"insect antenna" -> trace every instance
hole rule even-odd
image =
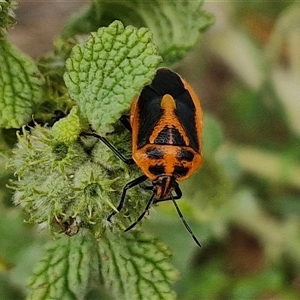
[[[192,237],[196,244],[200,247],[201,247],[201,245],[199,241],[195,235],[194,234],[191,228],[187,222],[184,218],[183,215],[180,210],[177,204],[172,195],[171,193],[171,199],[175,207],[177,212],[185,227]]]

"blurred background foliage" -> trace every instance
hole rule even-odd
[[[173,263],[181,272],[181,280],[176,283],[175,288],[180,300],[217,299],[300,299],[300,16],[300,4],[296,1],[241,1],[213,2],[207,1],[203,8],[215,15],[217,21],[202,38],[197,48],[173,68],[191,83],[200,97],[205,115],[205,131],[203,137],[205,163],[198,173],[181,185],[185,196],[178,203],[202,245],[199,250],[182,225],[171,203],[161,203],[143,224],[143,229],[158,235],[173,251]],[[42,252],[42,245],[49,236],[41,229],[23,223],[24,216],[20,209],[13,207],[10,193],[5,186],[11,174],[5,170],[5,160],[0,156],[1,171],[0,190],[0,299],[23,299],[26,282]],[[17,16],[19,24],[10,32],[10,39],[23,50],[35,58],[51,49],[51,40],[61,32],[64,19],[83,4],[78,2],[33,2],[21,1]]]

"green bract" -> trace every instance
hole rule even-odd
[[[152,35],[148,29],[144,28],[137,29],[131,26],[124,28],[121,22],[115,21],[106,28],[101,28],[91,36],[85,45],[78,45],[73,48],[71,56],[66,62],[67,70],[64,77],[71,97],[76,101],[81,111],[87,118],[94,130],[102,134],[113,131],[113,125],[120,116],[122,112],[129,109],[130,103],[141,90],[143,86],[151,81],[155,74],[158,65],[161,59],[157,54],[157,49],[152,42]]]
[[[0,127],[9,128],[18,128],[30,121],[36,105],[41,102],[42,96],[42,85],[44,84],[44,80],[38,69],[32,60],[14,47],[9,42],[0,39],[0,119]]]
[[[76,141],[82,129],[82,126],[80,116],[77,115],[78,111],[78,107],[74,106],[70,112],[68,116],[58,121],[53,125],[52,130],[54,135],[57,140],[68,144]]]

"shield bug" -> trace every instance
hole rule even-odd
[[[152,204],[168,200],[172,200],[179,215],[185,226],[192,236],[196,243],[200,246],[199,242],[184,219],[175,200],[181,198],[182,193],[178,183],[186,179],[194,173],[202,165],[202,140],[203,116],[199,99],[189,84],[176,73],[166,68],[159,68],[151,84],[144,87],[139,95],[132,103],[129,116],[123,116],[119,119],[132,133],[132,159],[127,159],[105,138],[94,133],[83,134],[96,137],[106,144],[122,161],[128,164],[136,163],[144,174],[126,184],[123,190],[117,209],[109,215],[108,220],[114,215],[121,210],[125,202],[127,190],[147,180],[151,180],[153,193],[140,217],[124,231],[130,230],[142,219]]]

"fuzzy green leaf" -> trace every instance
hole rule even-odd
[[[31,291],[27,299],[37,300],[46,299],[61,299],[65,300],[84,299],[84,296],[87,292],[89,281],[92,277],[93,273],[98,266],[97,261],[97,246],[96,241],[91,235],[78,235],[71,238],[63,238],[49,243],[46,248],[46,257],[41,261],[39,263],[29,283]]]
[[[107,291],[114,299],[131,300],[157,299],[161,300],[166,299],[171,300],[176,298],[169,284],[178,278],[177,271],[165,260],[170,256],[170,252],[165,246],[149,237],[139,233],[128,233],[118,236],[111,234],[106,234],[98,243],[92,235],[86,233],[69,238],[62,238],[47,245],[46,249],[47,255],[38,265],[29,283],[31,291],[28,299],[40,300],[45,299],[84,299],[89,290],[98,285],[103,285]]]
[[[92,125],[94,129],[101,133],[109,132],[113,130],[112,124],[114,124],[122,112],[129,108],[130,103],[133,99],[140,91],[145,84],[149,83],[154,76],[157,67],[161,59],[157,54],[157,49],[152,42],[152,36],[149,30],[145,28],[137,29],[131,26],[124,28],[121,22],[117,21],[105,28],[101,28],[91,36],[85,45],[78,45],[73,48],[71,56],[66,62],[67,70],[64,77],[71,96],[77,103],[80,109]]]
[[[102,277],[105,279],[104,284],[108,290],[111,290],[116,299],[129,300],[143,300],[147,299],[156,300],[169,300],[176,299],[174,292],[170,289],[170,284],[178,278],[178,273],[166,260],[171,254],[167,247],[150,237],[136,231],[134,234],[126,233],[120,237],[110,234],[106,240],[99,248],[100,255],[102,259],[102,265],[101,269]]]
[[[6,33],[8,27],[13,25],[14,23],[15,25],[15,15],[14,11],[17,7],[17,3],[18,4],[16,0],[0,0],[0,38],[4,36]]]
[[[170,65],[183,58],[187,51],[190,51],[196,44],[200,36],[214,21],[213,16],[201,9],[204,0],[189,1],[183,0],[174,1],[156,0],[151,1],[151,5],[146,1],[133,0],[129,1],[117,0],[113,1],[109,0],[94,0],[92,7],[82,15],[67,26],[64,33],[64,37],[71,36],[79,32],[84,33],[94,30],[100,26],[106,25],[116,19],[121,21],[126,25],[131,24],[137,27],[146,27],[150,29],[153,34],[154,42],[159,48],[160,55],[163,57],[164,65]]]
[[[0,40],[0,122],[0,127],[9,128],[17,128],[25,124],[30,120],[34,110],[34,108],[41,100],[41,95],[42,91],[41,87],[44,83],[44,79],[31,59],[12,46],[11,44],[4,40]]]

